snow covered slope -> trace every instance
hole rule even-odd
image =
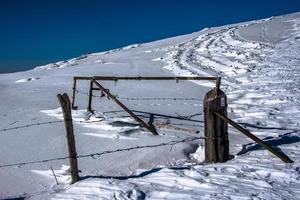
[[[299,97],[300,67],[300,13],[288,15],[220,27],[206,29],[191,34],[145,44],[137,44],[106,52],[90,54],[69,60],[43,66],[24,72],[0,75],[1,100],[0,109],[0,198],[8,198],[23,197],[31,199],[217,199],[300,199],[300,168],[299,164],[300,148],[300,101]],[[148,112],[169,115],[176,118],[157,116],[155,122],[160,136],[155,137],[146,132],[109,100],[104,98],[95,98],[93,107],[97,112],[92,115],[86,112],[88,83],[81,82],[78,89],[76,103],[79,109],[73,112],[77,150],[79,155],[94,155],[79,159],[80,176],[84,179],[69,187],[68,160],[54,158],[64,158],[67,154],[64,127],[60,121],[62,116],[56,97],[57,93],[68,92],[70,95],[72,77],[77,75],[83,76],[106,75],[126,75],[163,76],[186,75],[209,75],[222,77],[222,87],[229,99],[228,113],[231,118],[244,125],[256,135],[287,154],[296,162],[287,165],[230,127],[230,152],[234,157],[226,163],[206,165],[198,162],[203,158],[203,140],[193,138],[203,136],[203,117],[201,101],[213,83],[185,81],[174,84],[167,81],[151,82],[120,81],[116,83],[103,83],[130,108],[139,112],[146,121],[149,117]],[[51,169],[53,168],[59,183],[57,187]],[[31,164],[24,163],[44,160],[46,162]],[[12,167],[4,165],[23,163]],[[97,154],[105,151],[111,153]]]

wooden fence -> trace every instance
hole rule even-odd
[[[76,76],[73,80],[73,89],[72,104],[70,104],[70,100],[66,94],[60,95],[57,95],[63,110],[68,142],[72,181],[73,183],[79,180],[74,135],[71,114],[71,108],[76,109],[75,103],[76,87],[77,80],[86,80],[90,81],[89,96],[88,106],[87,110],[92,112],[92,99],[94,90],[100,90],[108,96],[133,118],[150,132],[154,135],[159,135],[153,125],[145,122],[140,118],[131,110],[126,107],[117,97],[110,93],[108,89],[103,87],[97,80],[106,81],[129,80],[177,80],[175,81],[184,80],[203,80],[214,81],[216,82],[216,86],[206,94],[203,102],[204,114],[205,142],[205,162],[209,163],[226,162],[229,158],[228,124],[235,128],[245,135],[253,140],[272,153],[286,163],[292,163],[293,161],[286,155],[263,141],[227,117],[227,98],[224,92],[220,89],[221,79],[220,77],[139,77],[119,77],[105,76],[83,77]]]

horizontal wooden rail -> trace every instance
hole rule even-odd
[[[94,80],[109,81],[128,80],[173,80],[177,81],[182,80],[196,80],[211,81],[215,81],[216,83],[216,88],[220,90],[221,78],[222,77],[210,77],[190,76],[173,76],[175,77],[169,76],[162,77],[152,76],[104,76],[74,76],[73,79],[73,83],[72,108],[77,110],[77,106],[75,106],[75,102],[76,84],[77,80],[83,80],[96,81]],[[92,87],[90,90],[90,97],[91,95],[93,90],[100,90],[102,89],[97,89]],[[91,107],[89,107],[90,111]]]
[[[286,163],[293,163],[293,162],[289,157],[282,153],[278,151],[270,145],[261,140],[257,137],[251,133],[247,130],[242,127],[227,117],[221,114],[222,113],[215,112],[216,116],[217,116],[231,125],[238,130],[244,134],[248,137],[255,141],[255,142],[259,144],[263,147],[268,150],[279,158]]]
[[[174,77],[168,76],[164,77],[146,76],[147,77],[139,76],[97,76],[89,77],[79,76],[75,76],[74,79],[79,80],[104,80],[108,81],[127,80],[201,80],[216,81],[220,78],[218,77],[204,77],[194,76],[188,77],[190,76],[182,77]]]
[[[79,76],[75,76],[74,78],[74,82],[76,82],[76,80],[96,80],[109,81],[128,80],[173,80],[177,81],[182,80],[193,80],[212,81],[216,81],[216,88],[220,88],[221,81],[221,77],[209,77],[191,76],[177,76],[173,77],[169,76],[162,77],[152,76],[95,76],[91,77]]]

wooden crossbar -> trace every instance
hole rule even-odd
[[[109,92],[109,90],[105,88],[95,80],[92,80],[93,83],[98,87],[107,95],[114,101],[125,111],[139,123],[154,135],[158,135],[158,133],[145,122],[136,115],[130,110],[122,103],[113,95]]]
[[[221,114],[222,113],[215,112],[216,117],[217,116],[231,125],[242,133],[256,142],[269,151],[286,163],[293,163],[293,162],[289,157],[282,153],[278,151],[270,145],[261,140],[257,137],[251,133],[247,130],[242,127],[227,117]]]
[[[94,80],[109,81],[128,80],[173,80],[177,81],[181,80],[185,80],[214,81],[216,82],[216,88],[220,90],[221,78],[222,77],[210,77],[190,76],[166,76],[162,77],[154,76],[74,76],[73,79],[73,87],[72,104],[72,108],[76,110],[77,106],[75,106],[76,86],[77,80],[88,80],[92,82]],[[91,99],[93,89],[94,90],[99,90],[97,89],[94,88],[90,89],[90,93],[89,95]],[[89,106],[88,110],[91,110],[91,107]]]
[[[178,76],[173,77],[169,76],[162,77],[150,76],[94,76],[90,77],[80,76],[75,76],[74,79],[79,80],[104,80],[108,81],[127,80],[204,80],[213,81],[217,81],[221,78],[219,77],[208,77],[190,76],[182,76],[176,77]]]

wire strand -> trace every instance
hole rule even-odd
[[[192,98],[188,98],[172,97],[128,97],[120,96],[116,95],[115,97],[119,99],[121,99],[129,101],[133,101],[142,100],[146,101],[153,100],[165,100],[182,101],[202,101],[203,99],[191,97]],[[77,94],[81,94],[84,95],[89,96],[89,93],[87,92],[83,92],[76,89],[75,91]],[[100,98],[104,96],[98,95],[94,95],[93,93],[92,97],[98,97]]]
[[[119,152],[135,150],[135,149],[152,148],[161,147],[159,146],[173,145],[186,142],[193,141],[201,139],[205,139],[205,137],[191,137],[181,140],[175,140],[163,143],[152,145],[138,146],[120,149],[104,151],[102,152],[88,154],[80,155],[75,156],[78,158],[86,158],[90,157],[91,158],[96,159],[95,155],[99,157],[105,154],[109,154]],[[36,164],[45,163],[53,161],[65,160],[70,158],[69,156],[65,156],[63,157],[53,158],[35,161],[24,162],[1,165],[0,164],[0,168],[13,167],[17,166],[19,167],[32,164]]]

